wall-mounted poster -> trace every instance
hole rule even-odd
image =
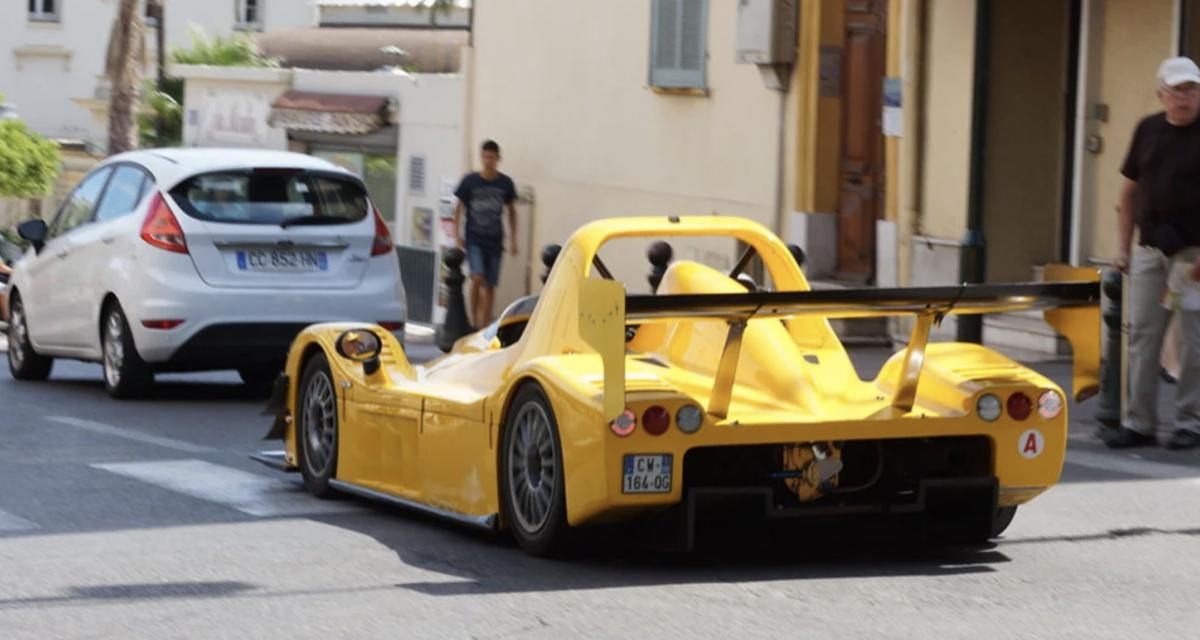
[[[434,213],[432,209],[424,207],[415,207],[412,209],[411,224],[411,236],[410,243],[415,246],[424,247],[433,247],[433,221]]]

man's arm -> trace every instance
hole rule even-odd
[[[462,201],[458,200],[456,203],[454,213],[454,239],[457,245],[460,249],[464,247],[464,242],[462,237],[461,224],[461,219],[463,214],[464,206]]]
[[[514,200],[507,204],[510,233],[510,247],[511,255],[518,256],[518,248],[517,235],[518,231],[517,222],[517,212]]]
[[[1127,271],[1130,263],[1131,248],[1134,225],[1134,218],[1133,214],[1134,198],[1138,183],[1128,178],[1123,178],[1119,197],[1118,216],[1118,247],[1119,253],[1117,265],[1120,270]]]

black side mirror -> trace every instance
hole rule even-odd
[[[40,252],[44,246],[48,230],[48,226],[43,220],[35,219],[20,224],[17,229],[19,236],[28,242],[34,247],[36,251]]]

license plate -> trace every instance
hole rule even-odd
[[[667,493],[671,492],[672,472],[672,455],[624,455],[623,493]]]
[[[269,272],[305,272],[328,271],[328,255],[323,251],[281,250],[249,250],[236,253],[238,270],[254,272],[264,271]]]

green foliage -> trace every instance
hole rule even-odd
[[[140,114],[138,118],[140,142],[140,146],[145,148],[178,146],[182,140],[182,107],[181,100],[177,99],[169,91],[157,91],[151,86],[144,93],[146,103],[152,112]],[[158,128],[161,121],[161,136]]]
[[[199,28],[194,28],[189,31],[192,44],[190,49],[174,48],[171,53],[172,62],[183,64],[219,66],[264,67],[279,67],[278,61],[262,54],[253,38],[246,34],[236,34],[227,38],[218,35],[210,39]]]
[[[52,190],[60,170],[61,154],[58,145],[29,130],[24,123],[18,120],[0,120],[0,197],[32,197],[46,195]]]

